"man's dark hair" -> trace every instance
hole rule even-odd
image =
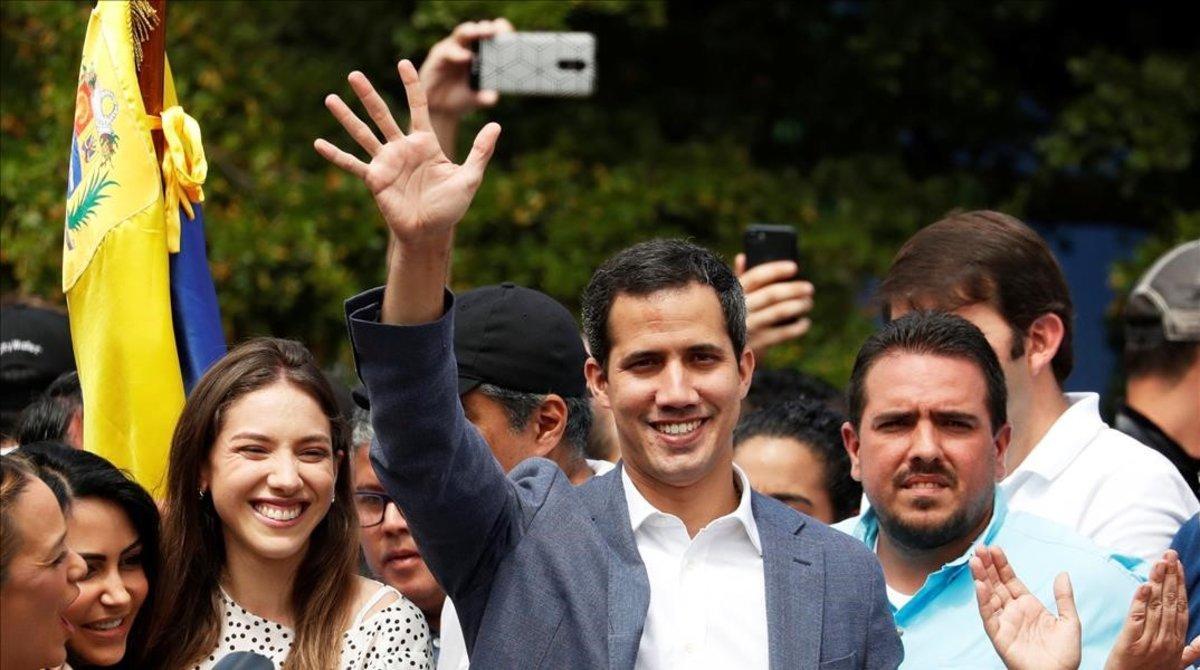
[[[1133,379],[1149,377],[1158,377],[1170,382],[1176,382],[1185,375],[1200,355],[1200,341],[1168,341],[1164,335],[1161,317],[1126,316],[1124,327],[1123,367],[1128,378]],[[1144,300],[1139,297],[1130,300]]]
[[[70,425],[76,413],[82,409],[82,393],[77,372],[71,371],[61,375],[20,414],[15,427],[14,434],[18,444],[28,444],[44,441],[61,441],[67,438]]]
[[[964,359],[975,364],[983,375],[986,387],[986,401],[993,434],[1007,422],[1006,406],[1007,394],[1004,376],[997,357],[980,330],[967,320],[949,313],[916,311],[890,322],[870,337],[859,350],[850,379],[847,397],[851,422],[857,428],[861,428],[862,414],[867,403],[865,381],[873,364],[881,357],[893,352],[902,353],[925,354]]]
[[[1024,354],[1024,338],[1033,322],[1044,314],[1055,313],[1064,324],[1064,336],[1052,363],[1053,373],[1061,386],[1073,368],[1072,330],[1074,312],[1067,284],[1061,269],[1045,241],[1027,225],[1013,217],[994,211],[955,212],[941,220],[924,228],[907,241],[896,255],[879,291],[884,320],[891,319],[891,304],[898,303],[917,309],[931,308],[951,311],[970,304],[985,303],[995,308],[1011,328],[1014,341],[1009,355],[1015,360]]]
[[[851,464],[841,437],[841,427],[846,418],[816,398],[807,397],[802,399],[768,404],[748,414],[742,418],[734,432],[735,451],[741,443],[752,438],[762,436],[794,439],[804,445],[823,463],[825,488],[831,502],[836,519],[841,520],[854,515],[859,508],[862,494],[862,485],[850,476]]]
[[[602,367],[606,366],[611,344],[608,323],[610,312],[617,297],[622,294],[643,297],[660,291],[681,288],[695,282],[712,287],[717,294],[735,355],[740,356],[746,343],[746,307],[741,285],[729,267],[711,251],[685,240],[673,239],[658,239],[637,244],[618,253],[603,263],[593,275],[583,294],[583,324],[591,355]]]
[[[818,400],[837,413],[842,415],[846,412],[844,392],[823,379],[793,368],[772,369],[757,367],[754,372],[750,389],[742,405],[744,413],[763,408],[769,405],[805,398]]]
[[[546,395],[520,392],[485,383],[477,387],[481,393],[497,402],[504,409],[510,428],[515,431],[523,430],[529,423],[534,413],[546,399]],[[566,405],[567,411],[567,418],[562,439],[577,455],[584,456],[592,423],[592,412],[589,398],[560,396]]]

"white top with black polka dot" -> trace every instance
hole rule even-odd
[[[343,635],[340,667],[344,670],[388,670],[402,668],[432,669],[429,632],[423,614],[408,600],[391,587],[380,585],[380,590],[353,619],[353,624]],[[281,670],[295,637],[292,629],[250,613],[234,601],[221,589],[221,628],[218,646],[193,670]],[[399,599],[365,620],[363,616],[388,593],[394,593]]]

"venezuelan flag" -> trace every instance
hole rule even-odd
[[[178,108],[168,68],[162,118],[147,116],[138,86],[130,2],[99,2],[90,16],[78,82],[68,181],[63,260],[63,289],[67,296],[74,350],[84,397],[84,446],[126,470],[154,493],[160,490],[164,477],[171,436],[184,400],[185,387],[179,344],[186,348],[193,375],[225,351],[211,282],[204,257],[202,225],[195,215],[207,171],[197,123]],[[150,131],[161,127],[166,141],[161,171]],[[185,297],[201,270],[199,302]],[[168,255],[180,254],[173,263]]]

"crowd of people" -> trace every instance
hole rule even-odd
[[[227,352],[190,392],[174,432],[162,501],[86,448],[79,381],[62,352],[61,319],[45,308],[4,309],[5,453],[0,488],[0,668],[624,668],[1186,668],[1200,657],[1200,240],[1165,254],[1134,287],[1125,312],[1127,391],[1113,428],[1101,419],[1098,394],[1062,391],[1072,367],[1073,300],[1046,241],[1018,219],[993,211],[955,212],[919,231],[900,248],[877,293],[884,325],[861,345],[845,391],[793,370],[766,370],[756,362],[766,349],[807,331],[814,289],[787,260],[747,269],[687,240],[651,239],[617,253],[596,269],[582,297],[582,323],[545,293],[508,283],[454,294],[447,289],[454,234],[484,176],[501,128],[486,124],[461,164],[451,160],[459,118],[496,98],[466,86],[472,42],[512,28],[504,20],[466,24],[434,48],[422,69],[399,62],[412,125],[404,132],[366,76],[348,78],[374,129],[334,94],[325,103],[367,159],[317,139],[316,152],[365,184],[389,235],[385,285],[348,299],[345,313],[361,386],[351,393],[332,382],[301,343],[273,338],[250,339]]]

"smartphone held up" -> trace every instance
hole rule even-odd
[[[503,33],[477,43],[477,53],[472,63],[471,76],[472,87],[478,90],[494,90],[502,94],[518,95],[564,97],[588,97],[594,92],[596,75],[595,52],[595,38],[591,33],[573,32],[512,32]]]
[[[743,246],[746,258],[746,270],[765,263],[775,261],[791,261],[799,265],[798,234],[793,226],[776,224],[751,224],[746,228],[743,238]]]

